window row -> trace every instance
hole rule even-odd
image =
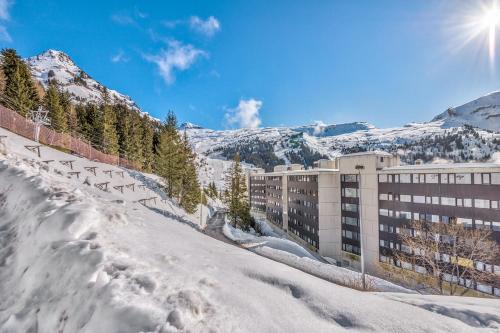
[[[358,198],[359,196],[359,190],[356,188],[342,188],[341,191],[342,197]]]
[[[292,193],[306,195],[315,197],[317,196],[317,192],[316,190],[300,188],[293,187],[289,187],[288,190],[289,193]]]
[[[281,207],[281,203],[276,201],[272,201],[268,200],[267,203],[268,207],[269,206]]]
[[[359,240],[359,233],[357,232],[346,230],[342,230],[342,236],[348,239],[357,240]]]
[[[291,203],[303,206],[309,208],[313,208],[317,209],[318,207],[318,203],[304,200],[297,199],[293,199],[289,197],[288,199],[289,203]]]
[[[341,181],[344,182],[359,182],[359,175],[357,174],[342,174],[341,177]]]
[[[294,208],[289,208],[288,210],[289,214],[295,214],[299,216],[301,216],[307,219],[314,221],[318,221],[318,217],[316,215],[306,212],[304,212],[298,209]]]
[[[316,175],[297,175],[295,176],[288,176],[288,181],[294,182],[316,182],[316,184],[318,180],[318,176]]]
[[[349,252],[358,255],[360,255],[360,248],[358,246],[350,244],[344,243],[343,242],[342,247],[343,251]]]
[[[342,224],[350,225],[354,226],[358,226],[359,224],[359,220],[358,218],[343,216],[341,218]]]
[[[383,193],[379,193],[379,200],[384,201],[396,201],[412,203],[424,204],[443,205],[447,206],[470,207],[488,209],[500,209],[500,201],[496,200],[481,199],[461,198],[430,196],[402,194]]]
[[[495,295],[500,297],[500,289],[487,284],[473,281],[469,279],[463,278],[459,278],[455,275],[444,273],[443,276],[443,280],[456,283],[460,285],[475,289],[482,292]],[[423,267],[418,265],[412,265],[411,263],[397,260],[389,256],[380,255],[379,260],[382,262],[397,266],[408,270],[412,270],[421,274],[428,274],[427,270]],[[500,271],[500,266],[496,266]]]
[[[382,216],[401,218],[408,220],[419,221],[423,221],[435,223],[439,223],[440,222],[448,224],[451,223],[464,224],[465,227],[469,228],[474,225],[478,228],[487,229],[491,229],[495,231],[500,231],[500,222],[492,221],[486,221],[478,219],[473,220],[472,218],[462,217],[454,217],[439,215],[414,212],[415,213],[404,211],[396,211],[385,209],[379,209],[379,215]],[[381,229],[381,231],[387,231],[382,229]]]
[[[500,185],[500,173],[440,173],[417,173],[413,174],[379,174],[379,183],[402,183],[425,184],[469,184],[488,185],[492,184],[496,185]]]
[[[308,236],[301,233],[297,230],[292,227],[290,229],[291,232],[311,245],[317,248],[318,248],[318,246],[317,241],[314,240]]]
[[[346,203],[342,203],[341,206],[342,210],[347,211],[354,212],[358,212],[358,204]]]

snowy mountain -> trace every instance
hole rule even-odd
[[[41,54],[25,59],[31,70],[34,77],[46,88],[48,84],[49,80],[56,80],[59,86],[70,93],[74,101],[79,102],[90,102],[101,103],[103,99],[104,86],[89,76],[86,72],[76,65],[68,55],[61,51],[49,49]],[[112,103],[122,103],[133,109],[140,111],[136,103],[128,96],[122,94],[112,89],[107,89]]]
[[[500,132],[500,91],[496,91],[457,107],[450,108],[444,112],[435,117],[432,121],[443,121],[443,127],[454,127],[461,126],[465,124],[484,129],[488,129],[493,131]]]
[[[178,126],[179,130],[190,129],[202,129],[204,128],[200,126],[192,123],[190,122],[185,122]]]
[[[320,137],[333,136],[350,133],[361,130],[367,130],[375,127],[370,124],[362,122],[358,122],[341,124],[337,124],[327,125],[320,122],[315,123],[317,124],[296,127],[292,127],[291,130],[298,132],[308,133],[308,135]]]
[[[314,135],[309,134],[311,128],[305,128],[303,132],[296,128],[283,127],[216,131],[207,129],[189,129],[187,133],[195,149],[199,153],[212,158],[231,159],[237,151],[243,160],[256,166],[271,170],[274,165],[285,163],[299,163],[309,166],[316,160],[320,158],[333,158],[343,154],[371,150],[383,150],[393,153],[398,153],[404,162],[412,163],[417,159],[422,159],[426,162],[431,162],[436,158],[448,160],[456,162],[489,160],[494,152],[500,151],[500,133],[473,128],[467,125],[449,128],[443,125],[443,120],[426,123],[414,123],[399,127],[383,129],[379,129],[372,126],[336,135],[324,135],[325,132]]]

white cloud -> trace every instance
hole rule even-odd
[[[11,42],[12,40],[11,36],[10,35],[5,27],[0,25],[0,41]]]
[[[323,121],[319,120],[314,122],[314,129],[313,134],[316,136],[322,134],[326,125]]]
[[[204,35],[208,37],[211,37],[217,32],[221,29],[219,21],[215,17],[211,16],[204,20],[197,16],[192,16],[189,21],[189,25],[192,30]]]
[[[9,12],[12,1],[10,0],[0,0],[0,21],[8,21],[10,18],[10,12]],[[6,27],[2,24],[0,24],[0,41],[9,42],[13,41]]]
[[[123,25],[135,25],[136,23],[134,19],[129,15],[125,13],[116,13],[112,15],[111,18],[114,22]]]
[[[232,126],[236,125],[241,128],[258,128],[261,123],[259,112],[262,106],[263,102],[258,100],[252,99],[247,100],[240,100],[238,105],[236,108],[228,110],[225,115],[226,121],[228,125]]]
[[[173,40],[168,42],[168,47],[166,50],[162,50],[158,55],[146,55],[145,59],[156,64],[158,67],[159,73],[167,84],[172,84],[175,80],[174,71],[184,71],[191,67],[200,57],[204,57],[208,55],[205,51],[196,48],[189,44],[185,45],[178,41]]]
[[[125,56],[124,52],[121,49],[118,53],[111,57],[111,61],[114,63],[124,62],[128,62],[129,60],[129,58]]]

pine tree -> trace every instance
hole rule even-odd
[[[238,225],[247,231],[254,223],[253,219],[250,214],[250,207],[247,195],[246,178],[240,163],[240,159],[239,154],[235,154],[234,161],[229,171],[226,181],[226,186],[224,200],[228,210],[228,215],[234,226]]]
[[[101,146],[105,153],[114,155],[118,155],[119,148],[118,143],[118,138],[116,130],[116,115],[109,101],[109,95],[106,88],[103,94],[103,98],[104,102],[101,107],[102,121],[101,127],[102,139]]]
[[[79,132],[78,131],[78,122],[76,108],[71,102],[70,94],[66,91],[59,90],[59,97],[60,103],[63,109],[66,116],[67,122],[68,132],[73,133]]]
[[[181,141],[176,126],[176,116],[171,112],[169,112],[165,123],[161,132],[156,154],[155,169],[158,174],[162,177],[165,183],[165,189],[168,196],[172,198],[178,198],[181,191],[183,170],[182,159]]]
[[[66,132],[68,129],[67,120],[64,108],[61,104],[59,92],[54,83],[50,83],[47,92],[44,99],[44,103],[45,107],[49,112],[49,117],[51,122],[51,126],[55,131],[60,132]]]
[[[2,104],[16,111],[22,115],[27,116],[29,111],[38,107],[40,100],[33,81],[29,67],[25,64],[14,49],[3,49],[1,53],[1,66],[4,76],[4,88],[2,92],[1,100]]]
[[[209,183],[207,190],[207,194],[210,198],[217,199],[219,194],[218,194],[216,186],[214,181],[213,181]]]
[[[131,158],[128,154],[130,150],[130,144],[131,138],[129,135],[131,120],[131,115],[128,109],[125,105],[120,103],[113,105],[113,109],[117,119],[116,130],[118,138],[119,150],[121,156],[130,160]]]
[[[180,159],[181,166],[185,166],[181,170],[181,180],[180,205],[189,213],[194,213],[198,204],[199,204],[201,199],[200,194],[201,190],[198,178],[197,170],[196,157],[189,144],[186,132],[184,132],[184,136],[181,142]]]
[[[157,159],[154,153],[154,141],[155,131],[152,124],[150,122],[146,117],[141,117],[140,124],[142,136],[137,138],[142,141],[138,142],[137,140],[134,144],[142,146],[141,147],[143,166],[143,170],[150,173],[153,169],[153,165]],[[139,130],[139,125],[137,127]]]

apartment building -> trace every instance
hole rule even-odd
[[[336,260],[339,265],[359,269],[363,258],[366,272],[376,274],[380,262],[391,262],[391,252],[401,248],[397,235],[405,221],[422,220],[433,222],[458,222],[470,227],[491,229],[496,240],[500,244],[500,165],[479,163],[475,164],[413,165],[401,166],[398,158],[387,153],[376,151],[342,156],[333,161],[320,160],[310,169],[305,170],[300,166],[277,166],[270,174],[260,171],[251,173],[249,190],[252,209],[265,212],[269,220],[317,250],[319,254]],[[500,275],[500,263],[477,263],[479,269],[489,270]],[[499,286],[495,284],[488,286],[479,285],[475,288],[483,292],[500,295]]]
[[[392,251],[401,251],[403,245],[398,238],[398,233],[412,220],[426,221],[432,223],[455,223],[462,224],[468,228],[478,228],[491,230],[496,242],[500,244],[500,165],[496,164],[469,164],[423,165],[398,166],[381,170],[378,175],[379,189],[378,197],[379,205],[378,217],[379,221],[379,245],[380,261],[401,265],[393,260]],[[456,282],[463,285],[471,285],[479,291],[500,296],[500,278],[491,285],[475,283],[464,278]],[[495,262],[485,263],[474,263],[477,269],[500,274],[500,253]],[[450,260],[444,254],[442,260]],[[445,275],[446,280],[452,277]]]

